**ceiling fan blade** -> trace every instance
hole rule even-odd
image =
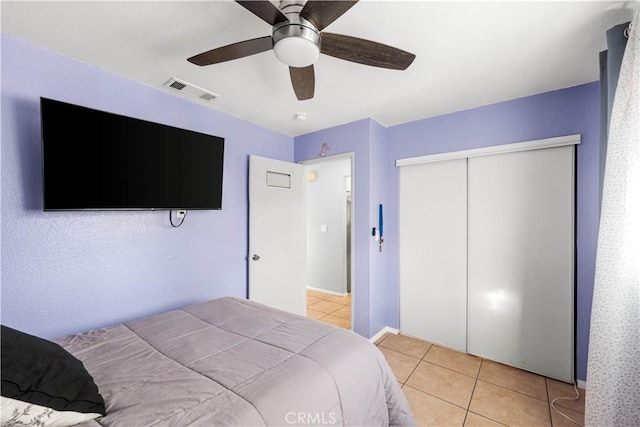
[[[207,51],[186,59],[190,62],[196,65],[203,66],[224,62],[256,54],[272,49],[273,43],[271,35],[259,38],[243,41]]]
[[[321,53],[341,59],[366,65],[377,67],[400,70],[406,69],[415,60],[415,55],[399,49],[379,43],[354,37],[344,35],[329,33],[321,33],[322,38]]]
[[[289,20],[274,4],[267,0],[252,0],[246,1],[236,0],[236,2],[266,22],[273,26],[279,23],[286,22]]]
[[[322,1],[308,0],[304,6],[300,13],[300,17],[306,19],[312,23],[321,31],[341,16],[348,10],[356,4],[358,0],[352,1]]]
[[[313,98],[315,87],[315,77],[313,64],[309,66],[301,68],[289,67],[290,75],[294,91],[298,100],[307,100]]]

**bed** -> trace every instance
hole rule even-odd
[[[83,422],[81,426],[202,426],[225,425],[259,426],[264,425],[356,425],[361,426],[416,425],[405,398],[383,355],[367,340],[349,331],[242,299],[229,297],[214,300],[111,327],[67,337],[55,342],[82,362],[93,379],[105,403],[106,416]]]

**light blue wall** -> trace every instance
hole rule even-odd
[[[302,161],[319,157],[320,147],[326,142],[331,148],[328,154],[333,155],[353,152],[355,160],[353,175],[354,181],[355,242],[353,246],[355,261],[355,281],[353,292],[355,310],[353,316],[354,330],[365,337],[370,337],[394,320],[388,316],[389,312],[387,295],[388,277],[386,252],[379,252],[377,243],[371,235],[372,226],[378,228],[378,204],[387,205],[387,170],[388,130],[374,120],[366,119],[348,124],[334,127],[294,138],[294,161]]]
[[[293,160],[293,138],[257,126],[154,88],[122,78],[99,69],[8,36],[2,35],[1,112],[2,116],[1,179],[2,323],[32,334],[50,338],[111,324],[191,303],[226,295],[246,297],[247,211],[247,186],[248,154],[255,154],[289,161]],[[197,131],[226,138],[222,211],[191,211],[180,229],[169,226],[167,212],[43,212],[42,201],[39,100],[41,96]]]
[[[374,241],[369,244],[370,262],[370,331],[369,336],[373,336],[384,327],[396,323],[393,317],[394,312],[389,305],[389,300],[388,296],[390,283],[388,278],[389,270],[389,252],[387,248],[388,235],[386,231],[386,226],[389,218],[385,216],[389,210],[388,187],[388,167],[387,169],[389,143],[388,142],[388,129],[371,119],[370,124],[370,160],[369,179],[370,185],[369,224],[373,227],[379,227],[379,204],[383,205],[384,232],[382,253],[379,249],[379,244]]]
[[[348,124],[331,128],[301,136],[295,138],[294,151],[294,161],[299,161],[318,158],[323,143],[327,143],[332,148],[326,153],[330,156],[354,152],[353,185],[355,189],[352,204],[355,216],[354,241],[352,248],[354,257],[355,281],[352,286],[355,309],[352,316],[355,331],[366,337],[370,336],[369,290],[370,274],[369,246],[371,245],[369,217],[370,207],[370,187],[369,174],[370,148],[369,143],[370,119],[365,119]]]

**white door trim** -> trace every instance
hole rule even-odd
[[[581,143],[581,138],[580,134],[571,135],[544,139],[522,142],[465,150],[401,159],[396,160],[396,167],[411,165],[463,158],[467,158],[506,153],[532,150],[571,145],[576,145]]]

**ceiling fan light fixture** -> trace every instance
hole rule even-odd
[[[301,68],[310,66],[316,62],[320,54],[320,49],[321,41],[319,32],[312,27],[313,26],[300,18],[301,22],[297,23],[288,22],[275,27],[272,35],[273,41],[273,49],[276,56],[279,60],[290,67]]]
[[[289,66],[299,68],[306,67],[316,62],[320,54],[320,50],[318,46],[310,40],[300,37],[290,37],[280,40],[275,44],[273,49],[276,56],[280,61]]]

